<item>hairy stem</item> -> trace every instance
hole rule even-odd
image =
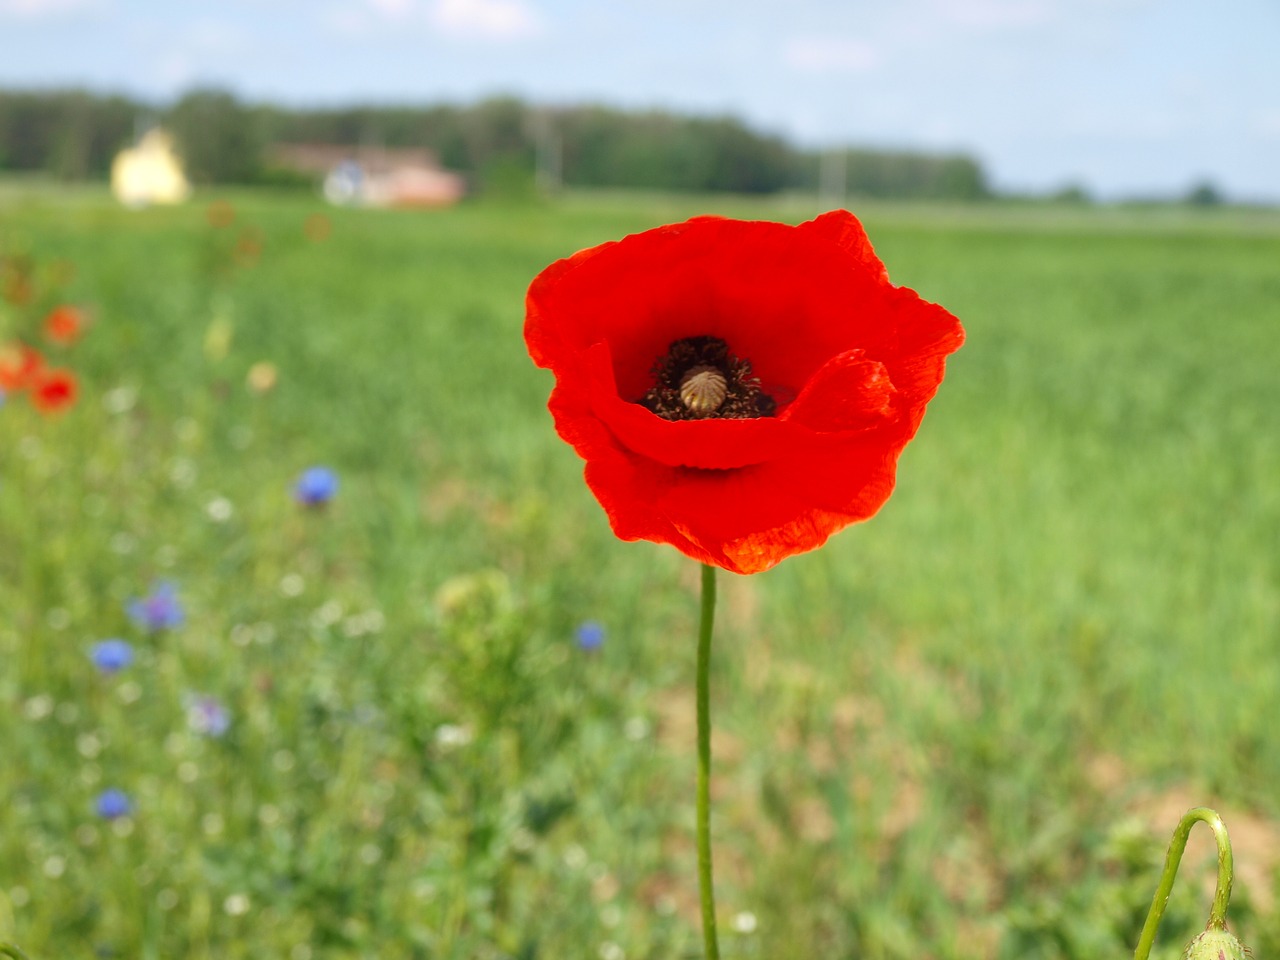
[[[1159,885],[1157,889],[1134,955],[1134,960],[1147,960],[1155,938],[1157,928],[1165,910],[1191,829],[1196,822],[1204,822],[1214,831],[1218,853],[1218,879],[1207,928],[1221,930],[1226,926],[1225,917],[1229,902],[1233,880],[1233,858],[1230,841],[1223,821],[1215,811],[1204,807],[1197,807],[1187,812],[1177,826],[1170,843]]]
[[[698,867],[705,953],[705,960],[719,960],[714,898],[710,826],[710,733],[709,666],[716,596],[715,568],[704,564],[702,572],[701,618],[697,659],[697,742],[698,762],[696,823],[698,852]]]

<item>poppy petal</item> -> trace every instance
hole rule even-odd
[[[856,217],[838,210],[799,226],[706,217],[658,228],[584,251],[551,265],[532,282],[526,301],[525,338],[534,363],[551,369],[557,378],[549,403],[559,433],[585,461],[585,478],[619,537],[668,543],[700,561],[743,574],[767,569],[788,556],[814,548],[845,525],[872,517],[892,493],[898,456],[914,434],[945,372],[945,358],[964,342],[957,318],[908,289],[893,286]],[[777,406],[776,417],[667,421],[640,404],[673,341],[692,337],[719,337],[735,359],[745,361]]]

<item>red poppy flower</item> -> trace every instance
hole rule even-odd
[[[28,388],[43,367],[43,360],[38,351],[24,344],[18,343],[0,344],[0,388],[7,392],[15,392]]]
[[[71,371],[59,368],[43,369],[31,385],[31,403],[40,413],[51,414],[63,411],[74,403],[78,392],[77,380]]]
[[[66,344],[74,343],[82,334],[85,324],[85,317],[82,311],[74,306],[62,305],[55,308],[44,318],[44,331],[47,338],[55,343]]]
[[[761,572],[793,554],[813,549],[846,524],[872,517],[893,490],[897,457],[913,435],[944,374],[945,358],[962,344],[964,333],[957,318],[906,288],[893,286],[856,217],[837,210],[800,226],[705,217],[648,231],[577,253],[544,269],[527,293],[525,339],[534,362],[553,371],[556,380],[549,404],[558,432],[586,460],[585,477],[619,537],[669,543],[698,560],[740,573]]]

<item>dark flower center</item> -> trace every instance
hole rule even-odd
[[[671,421],[715,418],[724,419],[747,419],[773,416],[777,408],[774,399],[763,391],[759,378],[752,373],[749,361],[733,356],[724,340],[710,336],[696,336],[673,341],[665,354],[656,360],[651,371],[655,383],[638,402],[658,416]]]

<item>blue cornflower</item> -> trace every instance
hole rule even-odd
[[[95,666],[104,674],[113,674],[130,665],[133,660],[133,647],[125,640],[113,638],[101,641],[93,645],[90,656]]]
[[[337,475],[330,469],[321,465],[304,470],[294,485],[294,497],[299,503],[309,507],[318,507],[327,504],[336,494],[338,487]]]
[[[226,707],[217,698],[206,695],[192,695],[187,698],[187,714],[188,724],[195,733],[215,738],[223,736],[230,727],[230,714]]]
[[[592,652],[600,649],[604,641],[605,629],[598,621],[586,621],[577,628],[576,639],[578,647],[585,651]]]
[[[139,625],[151,631],[175,628],[182,625],[185,618],[183,610],[177,598],[176,586],[168,581],[159,581],[154,584],[150,595],[130,601],[126,608],[128,615]]]
[[[127,795],[121,790],[114,788],[110,788],[100,793],[95,802],[95,810],[100,817],[109,820],[114,820],[129,815],[132,809],[132,803]]]

